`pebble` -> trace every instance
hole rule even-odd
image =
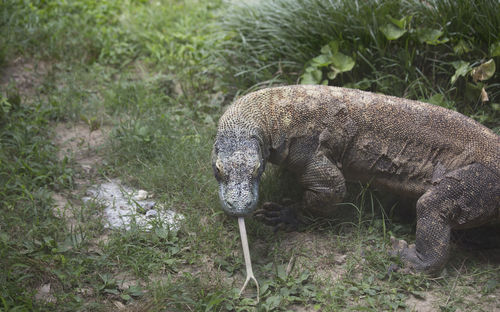
[[[158,214],[156,210],[153,209],[146,212],[146,217],[149,218],[153,218],[157,217]]]
[[[139,200],[144,200],[148,198],[148,192],[144,190],[139,190],[137,194],[137,195],[134,196],[133,199],[138,201]]]
[[[157,202],[151,201],[146,201],[148,202],[138,203],[136,211],[141,214],[145,214],[150,210],[151,210],[155,207],[156,203]]]
[[[151,201],[150,202],[146,202],[143,206],[143,208],[147,211],[151,210],[155,207],[156,203],[157,202]]]
[[[92,189],[88,189],[85,194],[86,196],[90,196],[93,197],[97,196],[98,192],[96,190]]]

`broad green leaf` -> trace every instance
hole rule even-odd
[[[352,70],[355,64],[355,61],[351,57],[344,54],[340,52],[339,52],[332,56],[332,65],[340,72],[344,72]]]
[[[343,87],[348,88],[354,89],[367,90],[371,87],[372,81],[372,80],[366,78],[362,79],[362,80],[354,82],[350,82],[343,85]]]
[[[148,132],[148,128],[147,126],[143,126],[139,128],[138,131],[138,135],[141,136],[147,136]]]
[[[121,294],[120,296],[123,300],[128,301],[132,299],[132,297],[130,295],[126,294]]]
[[[500,286],[500,284],[498,280],[494,279],[489,279],[485,284],[483,287],[483,291],[486,293],[490,293],[494,291],[496,288]]]
[[[471,74],[472,77],[475,82],[480,81],[488,80],[489,79],[494,75],[496,68],[495,63],[493,59],[490,59],[490,60],[472,69]]]
[[[426,28],[421,28],[417,30],[417,37],[419,41],[419,42],[428,44],[433,45],[435,45],[447,42],[450,39],[446,38],[439,39],[444,33],[442,30]]]
[[[428,102],[429,103],[440,106],[444,106],[445,100],[443,95],[438,93],[434,95],[427,100]]]
[[[283,281],[286,281],[288,275],[286,271],[286,267],[283,265],[278,265],[276,269],[277,277]]]
[[[407,30],[399,28],[392,24],[385,24],[387,25],[380,26],[379,29],[384,35],[388,40],[395,40],[399,38],[405,34]]]
[[[467,101],[471,102],[475,102],[479,100],[481,96],[481,91],[485,84],[481,83],[474,83],[468,82],[466,83],[465,92],[465,96]]]
[[[456,110],[454,103],[451,101],[446,100],[444,96],[442,94],[438,93],[428,99],[426,102],[443,107],[454,110]]]
[[[333,67],[330,69],[332,70],[327,73],[327,75],[328,79],[333,80],[335,79],[340,72]]]
[[[330,65],[332,62],[331,56],[326,54],[322,54],[316,57],[311,60],[311,66],[316,67],[324,67]]]
[[[339,73],[350,71],[354,67],[355,63],[355,62],[351,57],[344,54],[340,52],[339,52],[332,56],[332,65],[328,66],[331,70],[327,75],[330,80],[334,80]]]
[[[456,81],[460,76],[464,76],[469,72],[471,68],[469,63],[464,61],[457,61],[451,63],[454,68],[456,69],[455,73],[451,78],[451,84],[454,84]]]
[[[281,298],[279,296],[275,295],[267,298],[265,303],[267,304],[269,308],[274,308],[279,306],[281,301]]]
[[[458,43],[453,47],[455,54],[460,55],[461,55],[470,51],[471,49],[470,44],[467,42],[461,39],[460,39]]]
[[[499,42],[493,43],[490,47],[490,51],[491,57],[500,56],[500,40]]]
[[[119,295],[119,291],[116,289],[104,289],[104,292],[107,293],[113,294],[115,295]]]
[[[328,44],[324,45],[321,49],[321,53],[327,55],[333,55],[337,53],[339,48],[339,44],[338,41],[333,40],[335,41],[330,41]]]
[[[406,16],[400,19],[399,20],[389,15],[387,15],[387,17],[393,24],[401,29],[406,29],[406,28],[409,24],[412,18],[412,16]]]
[[[322,71],[313,67],[308,67],[305,72],[301,77],[301,84],[317,84],[321,82],[322,76]]]

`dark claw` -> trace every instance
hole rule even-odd
[[[417,259],[416,248],[415,244],[409,244],[404,240],[399,240],[393,237],[390,238],[392,247],[388,254],[392,257],[400,257],[405,265],[405,267],[399,269],[400,272],[405,273],[412,273],[415,268],[412,259]],[[391,271],[391,268],[394,269],[392,263],[389,269],[389,275]],[[396,271],[398,270],[393,270]]]
[[[255,211],[254,216],[256,219],[262,222],[267,225],[274,226],[274,233],[281,229],[293,231],[297,230],[301,222],[297,219],[295,210],[292,205],[290,200],[283,201],[290,205],[283,205],[272,202],[265,202],[262,206],[262,208]]]
[[[254,215],[257,216],[262,216],[268,218],[274,217],[278,217],[281,215],[281,211],[269,210],[262,209],[257,211],[256,211]]]
[[[270,211],[275,211],[279,212],[280,211],[284,208],[283,205],[278,204],[273,202],[265,202],[262,207],[263,210]]]

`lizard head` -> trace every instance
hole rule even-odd
[[[212,154],[212,164],[215,176],[219,184],[219,195],[223,210],[229,215],[239,217],[243,217],[249,214],[255,209],[258,199],[258,188],[261,176],[264,170],[265,162],[261,150],[261,144],[257,137],[245,135],[242,136],[231,132],[226,132],[223,134],[219,133],[215,142]]]

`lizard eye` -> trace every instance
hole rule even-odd
[[[219,160],[221,159],[217,159],[215,163],[215,173],[218,178],[220,178],[222,176],[223,166],[221,161]]]

